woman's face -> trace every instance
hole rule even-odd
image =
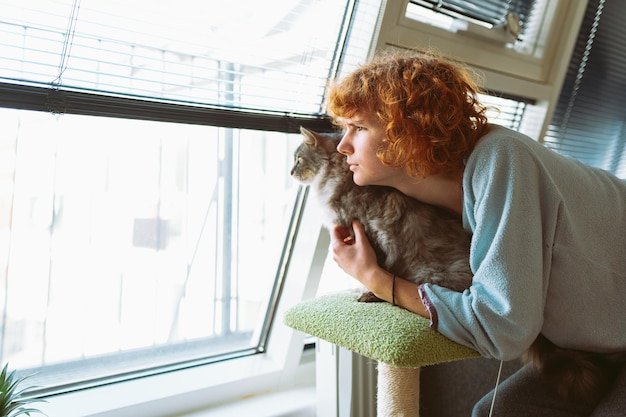
[[[376,154],[383,144],[384,134],[384,124],[375,117],[366,113],[358,113],[350,118],[344,119],[345,127],[345,134],[337,147],[338,151],[347,157],[347,161],[353,174],[353,180],[358,185],[380,185],[393,186],[394,179],[403,170],[386,166],[380,161]]]

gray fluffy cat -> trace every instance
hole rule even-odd
[[[301,128],[304,140],[295,152],[291,175],[301,183],[310,185],[325,212],[324,225],[330,229],[336,224],[351,230],[352,219],[357,219],[363,224],[365,232],[376,253],[379,264],[391,273],[418,284],[427,282],[462,291],[470,286],[472,278],[469,261],[470,234],[462,228],[461,221],[446,211],[413,199],[390,187],[376,186],[359,186],[354,183],[345,156],[339,153],[336,148],[341,138],[341,133],[320,134]],[[359,296],[359,301],[381,301],[369,291]]]

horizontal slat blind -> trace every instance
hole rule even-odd
[[[411,0],[412,3],[444,13],[462,16],[494,26],[506,23],[506,16],[509,12],[513,12],[519,17],[522,24],[527,21],[532,12],[535,0]]]
[[[626,2],[608,2],[595,0],[590,2],[579,35],[559,101],[544,140],[547,146],[591,165],[611,171],[622,178],[626,178],[626,59],[626,27],[623,22],[626,17]]]
[[[0,5],[0,81],[19,84],[28,83],[38,86],[54,86],[56,82],[63,88],[177,102],[204,104],[247,109],[308,113],[320,113],[324,89],[337,61],[335,54],[343,32],[343,23],[348,1],[324,0],[277,0],[269,3],[250,0],[237,0],[226,2],[205,2],[181,0],[175,2],[68,0],[1,0]]]
[[[489,110],[487,114],[490,123],[498,124],[518,131],[526,109],[526,102],[515,98],[506,98],[494,93],[489,95],[485,94],[486,95],[481,94],[479,97],[481,103],[488,107]]]

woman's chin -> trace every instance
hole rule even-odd
[[[361,186],[366,185],[359,176],[355,175],[353,177],[353,181],[356,185]]]
[[[353,181],[356,185],[361,186],[372,185],[376,185],[371,181],[371,177],[369,180],[367,177],[355,172],[353,175]]]

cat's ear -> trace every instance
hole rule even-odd
[[[304,141],[306,145],[315,147],[317,144],[317,135],[316,133],[305,128],[301,126],[300,129],[301,134],[303,135]]]

